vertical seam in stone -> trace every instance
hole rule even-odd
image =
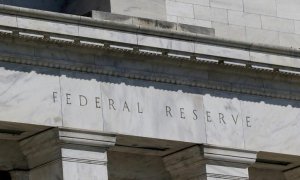
[[[205,134],[205,138],[206,144],[208,144],[208,140],[207,127],[207,122],[205,117],[206,115],[205,116],[206,112],[206,111],[204,103],[205,94],[203,94],[202,101],[203,111],[203,115],[204,119],[202,120],[204,120]]]
[[[77,24],[77,34],[79,38],[79,24]]]
[[[275,15],[276,13],[276,17],[278,17],[278,4],[277,6],[278,1],[276,0],[274,0],[275,2],[276,9],[274,10],[276,10]]]
[[[101,113],[102,121],[102,130],[100,131],[105,131],[105,123],[104,110],[104,106],[103,95],[101,89],[101,84],[100,83],[102,82],[99,82],[99,86],[100,96],[101,100],[100,98],[101,102],[101,109],[102,115]]]
[[[239,103],[241,111],[242,126],[243,140],[243,145],[244,149],[246,149],[245,134],[245,129],[246,129],[244,125],[244,119],[243,118],[244,114],[242,106],[242,103],[239,99]]]
[[[243,10],[243,14],[245,12],[244,1],[245,0],[242,0]]]
[[[195,13],[194,4],[191,4],[193,8],[193,19],[195,19],[196,18]]]
[[[63,101],[62,103],[63,99],[62,96],[63,96],[62,92],[61,77],[61,70],[59,70],[59,82],[60,96],[60,110],[62,121],[62,127],[64,127],[64,120],[63,116],[64,118],[63,113],[63,104],[62,106]]]
[[[226,9],[225,8],[227,17],[227,21],[228,27],[230,25],[229,22],[229,11],[230,10]]]
[[[16,24],[17,28],[19,28],[18,19],[18,15],[15,15],[16,19]]]
[[[292,19],[293,23],[293,34],[296,34],[296,26],[295,28],[296,25],[295,24],[296,20]]]
[[[261,24],[260,28],[262,29],[263,25],[262,24],[262,15],[258,14],[260,18],[260,26]]]

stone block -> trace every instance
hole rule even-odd
[[[240,102],[238,99],[234,98],[233,99],[218,97],[208,94],[207,93],[204,97],[205,121],[206,125],[207,143],[224,147],[240,148],[244,148],[244,137],[243,133],[244,121],[245,118],[242,115],[241,111]]]
[[[299,139],[295,138],[299,133],[300,123],[298,119],[300,115],[299,103],[294,101],[290,101],[281,99],[263,98],[259,97],[246,97],[247,101],[241,102],[241,106],[243,111],[243,114],[247,115],[251,115],[249,119],[250,121],[251,128],[247,127],[246,126],[244,130],[245,134],[245,149],[258,149],[261,151],[282,153],[289,154],[299,155]]]
[[[178,31],[182,31],[192,33],[205,35],[214,36],[215,34],[215,33],[214,29],[210,28],[207,28],[198,26],[183,24],[177,24],[177,29]]]
[[[192,42],[177,40],[172,40],[171,45],[171,49],[173,50],[177,50],[181,51],[194,53],[195,51],[195,44]]]
[[[276,16],[277,14],[277,9],[276,0],[244,0],[244,10],[245,12],[258,14],[267,15]],[[282,0],[284,1],[286,0]]]
[[[178,23],[191,25],[205,27],[211,28],[212,26],[212,22],[207,20],[202,20],[190,18],[178,17]]]
[[[280,18],[268,16],[261,16],[262,25],[262,29],[264,29],[283,32],[293,33],[295,32],[295,28],[294,21],[292,20]]]
[[[172,31],[175,30],[173,31],[177,30],[177,24],[172,22],[164,21],[156,20],[155,23],[155,28],[168,30]]]
[[[209,6],[209,0],[176,0],[177,2],[181,2],[191,4],[200,5]]]
[[[262,30],[264,29],[250,28],[246,27],[246,40],[253,43],[268,44],[274,45],[275,44],[279,44],[279,33],[276,31]]]
[[[207,179],[208,180],[214,180],[214,176],[210,177],[209,176],[211,174],[213,174],[225,177],[235,177],[233,178],[239,177],[239,179],[248,179],[249,175],[248,174],[248,168],[238,168],[225,166],[207,165],[206,168],[206,173],[209,174]]]
[[[166,18],[166,7],[165,0],[150,0],[152,1],[146,0],[121,0],[123,1],[117,0],[111,0],[111,12],[113,13],[126,15],[152,19],[165,20]]]
[[[264,53],[254,52],[250,52],[250,55],[251,61],[261,63],[273,64],[274,65],[286,66],[300,68],[300,62],[295,58],[284,56],[270,54]]]
[[[299,34],[300,36],[300,21],[296,21],[298,20],[294,21],[295,25],[295,34]]]
[[[167,15],[167,21],[177,23],[177,16],[173,15]]]
[[[87,37],[89,38],[93,38],[101,40],[113,41],[127,43],[132,44],[136,44],[137,42],[137,37],[135,34],[111,30],[104,29],[91,27],[85,26],[79,26],[79,36]]]
[[[78,36],[78,25],[71,24],[58,22],[43,20],[36,19],[24,17],[17,17],[18,26],[19,28],[35,30],[41,31],[54,33],[71,35],[76,36]]]
[[[16,15],[0,14],[0,25],[13,27],[17,27],[17,20]]]
[[[155,28],[157,21],[153,19],[143,18],[138,18],[134,17],[133,20],[133,24],[134,24],[140,27],[147,28]]]
[[[172,22],[157,20],[150,19],[146,18],[139,18],[133,17],[132,20],[133,20],[133,24],[140,27],[140,28],[155,29],[161,29],[173,31],[173,30],[176,31],[177,29],[177,24]],[[177,22],[177,19],[176,20]]]
[[[180,17],[194,18],[194,12],[193,5],[191,4],[189,4],[178,2],[167,0],[166,1],[166,9],[167,15],[172,15]]]
[[[279,33],[279,37],[280,43],[281,46],[290,47],[292,47],[298,49],[300,48],[300,35],[288,33]]]
[[[261,28],[261,20],[260,16],[256,14],[246,13],[238,11],[233,11],[229,10],[228,13],[228,18],[229,24],[242,26],[258,28]]]
[[[277,0],[277,16],[280,17],[284,18],[300,20],[300,10],[299,12],[300,6],[300,1],[296,0]]]
[[[104,107],[104,130],[108,132],[113,132],[131,135],[146,137],[193,142],[201,143],[206,142],[203,109],[203,104],[202,95],[191,94],[178,91],[163,90],[152,87],[142,87],[127,85],[124,83],[119,84],[109,83],[101,83],[101,89]]]
[[[103,164],[97,164],[85,163],[81,163],[69,161],[64,161],[62,162],[64,170],[63,176],[63,180],[81,180],[86,179],[86,180],[90,179],[97,180],[108,180],[107,166]]]
[[[216,56],[229,58],[245,60],[250,60],[249,53],[249,51],[225,47],[208,45],[204,44],[196,43],[195,46],[195,52],[201,54]]]
[[[195,17],[197,19],[206,20],[211,21],[224,23],[228,23],[228,17],[227,10],[223,9],[207,7],[207,6],[194,5]]]
[[[142,35],[138,35],[138,45],[143,45],[147,46],[160,48],[171,49],[171,46],[172,40],[167,38],[163,38],[150,36]]]
[[[246,32],[245,27],[241,26],[231,25],[220,23],[213,22],[213,27],[215,30],[215,36],[222,38],[233,40],[241,41],[245,41],[246,39]]]
[[[234,10],[243,11],[243,0],[210,0],[210,6],[212,7],[224,9]]]
[[[61,101],[59,96],[57,94],[55,103],[53,100],[53,92],[60,92],[58,71],[42,68],[37,68],[33,70],[25,66],[19,65],[13,65],[1,63],[0,74],[0,92],[1,96],[0,105],[0,120],[2,121],[23,123],[48,126],[62,126],[61,105]]]
[[[84,129],[96,131],[103,131],[103,113],[101,108],[102,104],[100,88],[100,83],[96,81],[96,76],[89,75],[84,73],[78,74],[67,71],[62,71],[62,74],[60,78],[61,90],[59,94],[62,98],[62,105],[63,125],[64,127],[80,129]]]
[[[132,24],[133,22],[132,17],[130,16],[115,14],[104,12],[98,11],[94,11],[93,9],[92,14],[92,18],[105,21],[109,21],[122,23],[127,24]]]

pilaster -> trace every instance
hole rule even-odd
[[[256,153],[251,151],[215,147],[211,146],[199,146],[197,145],[173,154],[164,157],[164,162],[167,169],[170,173],[173,179],[178,180],[209,180],[217,178],[220,179],[230,179],[234,180],[237,179],[241,180],[245,179],[249,179],[248,171],[248,167],[254,163],[256,159]]]
[[[28,164],[30,169],[29,176],[29,180],[57,180],[55,179],[64,180],[80,180],[84,179],[103,180],[108,179],[107,168],[107,153],[108,148],[114,145],[116,137],[110,135],[93,132],[89,132],[67,129],[60,129],[56,128],[44,132],[24,140],[20,142],[21,148],[28,160]]]

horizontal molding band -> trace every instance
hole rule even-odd
[[[94,160],[90,159],[82,159],[76,158],[66,157],[62,157],[62,161],[73,162],[79,163],[90,164],[104,165],[105,166],[107,165],[107,161]]]
[[[260,52],[265,52],[275,54],[291,56],[300,57],[300,50],[293,48],[255,43],[251,43],[240,41],[232,40],[221,38],[207,36],[200,34],[181,32],[160,29],[154,28],[149,28],[131,24],[125,24],[117,22],[99,20],[88,17],[59,13],[39,10],[5,5],[0,5],[0,13],[10,14],[22,16],[27,17],[33,17],[38,19],[51,20],[61,22],[73,23],[74,24],[91,26],[98,27],[126,32],[146,34],[150,35],[154,35],[160,37],[166,37],[176,39],[205,43],[215,45],[219,45],[228,47],[232,47],[242,49],[252,50]]]
[[[73,64],[66,62],[56,62],[50,59],[41,61],[41,58],[33,57],[22,57],[9,54],[4,55],[0,53],[0,61],[14,63],[45,67],[90,73],[99,74],[110,76],[123,77],[133,79],[152,81],[181,85],[224,91],[270,97],[294,100],[300,100],[300,95],[295,94],[291,95],[288,91],[279,92],[278,90],[270,89],[262,89],[242,86],[234,87],[230,84],[221,84],[217,82],[209,81],[202,82],[195,80],[178,79],[178,77],[171,77],[166,75],[162,75],[141,73],[130,73],[118,71],[114,69],[106,69],[92,65],[80,64]],[[273,69],[259,69],[248,66],[243,66],[231,64],[227,64],[222,60],[218,60],[214,62],[196,59],[191,56],[191,58],[173,57],[163,53],[161,54],[157,54],[148,52],[144,52],[134,49],[131,50],[115,48],[106,43],[104,46],[80,44],[76,41],[72,42],[68,41],[45,38],[40,38],[28,36],[22,36],[10,33],[0,33],[0,38],[24,39],[38,42],[51,43],[82,48],[94,48],[98,50],[102,50],[126,54],[127,55],[136,55],[152,57],[160,57],[167,58],[173,61],[184,62],[191,62],[201,64],[212,64],[216,66],[230,67],[234,67],[242,69],[247,69],[253,71],[253,73],[261,72],[270,73],[299,77],[299,74],[290,73],[278,71],[274,66]]]

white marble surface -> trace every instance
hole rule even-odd
[[[195,17],[195,19],[197,19],[211,21],[224,23],[228,23],[228,14],[227,10],[218,8],[213,8],[208,6],[194,5]]]
[[[300,108],[299,103],[295,104],[294,103],[286,102],[286,104],[277,104],[280,100],[271,99],[261,100],[257,97],[255,101],[245,101],[241,102],[243,114],[251,114],[252,117],[251,122],[251,128],[244,127],[245,137],[245,148],[250,149],[264,151],[274,152],[299,155],[300,144],[299,135],[300,121],[299,123],[300,113]]]
[[[276,65],[285,65],[297,67],[300,67],[300,63],[298,59],[296,58],[283,56],[270,54],[255,52],[250,52],[250,57],[251,61],[260,63],[264,63]]]
[[[132,44],[137,44],[137,38],[136,34],[132,33],[123,32],[119,31],[110,30],[99,28],[90,27],[86,26],[79,26],[79,36],[104,40],[119,42],[122,42]]]
[[[244,11],[250,13],[261,14],[265,15],[276,16],[277,12],[277,5],[276,0],[263,0],[265,1],[257,0],[244,0]]]
[[[54,126],[61,126],[62,124],[60,101],[58,98],[57,103],[53,103],[52,98],[51,92],[60,90],[59,81],[58,76],[53,75],[41,74],[37,72],[33,71],[27,71],[24,66],[20,66],[16,69],[18,70],[6,68],[10,66],[2,66],[0,69],[0,121],[16,122],[32,124]]]
[[[137,86],[135,82],[124,79],[114,83],[107,83],[114,80],[109,78],[104,81],[97,76],[80,73],[62,71],[61,75],[42,69],[31,70],[22,66],[13,69],[6,63],[0,70],[0,121],[51,126],[61,126],[80,129],[118,133],[137,136],[210,144],[235,148],[284,153],[298,154],[300,141],[296,138],[299,134],[300,123],[298,120],[300,116],[300,104],[294,101],[248,96],[244,96],[237,94],[229,94],[225,92],[213,92],[205,95],[199,94],[184,93],[176,88],[168,90],[158,84],[154,87],[148,85],[141,81]],[[56,92],[54,101],[52,92]]]
[[[33,29],[46,32],[58,33],[63,34],[74,35],[74,36],[78,35],[78,25],[67,23],[62,23],[55,21],[48,21],[36,19],[34,18],[18,17],[17,20],[17,24],[19,28],[29,29]]]
[[[222,166],[210,165],[206,165],[206,172],[209,174],[207,178],[209,178],[206,180],[214,180],[215,178],[208,177],[211,175],[216,175],[225,177],[232,176],[236,178],[239,177],[242,179],[243,178],[249,178],[248,171],[248,170],[246,167],[245,169],[239,168],[230,167]]]
[[[166,0],[166,11],[167,15],[175,15],[181,17],[194,18],[194,12],[193,5],[191,4],[184,3],[168,0]]]
[[[205,130],[203,118],[203,101],[201,95],[190,94],[179,92],[156,89],[152,87],[146,87],[148,88],[130,86],[123,84],[114,84],[102,83],[101,86],[102,97],[105,105],[103,110],[104,112],[104,130],[133,135],[160,138],[164,139],[177,140],[202,143],[205,142]],[[109,103],[109,99],[113,99],[115,110],[111,107],[108,106]],[[196,109],[197,120],[194,120],[195,116],[192,111]],[[171,108],[171,115],[166,112],[167,108]],[[131,112],[128,112],[128,107],[125,108],[125,100]],[[138,111],[137,102],[140,106],[140,114]]]
[[[66,127],[92,130],[101,131],[103,130],[103,113],[101,108],[102,104],[100,88],[100,83],[96,81],[95,76],[86,74],[82,74],[76,78],[76,73],[68,72],[63,72],[63,74],[60,78],[61,88],[61,93],[58,94],[61,95],[62,99],[63,126]]]
[[[238,59],[246,60],[250,60],[249,53],[249,51],[237,49],[230,48],[218,46],[212,46],[204,44],[199,43],[195,43],[195,52],[201,54],[216,56],[231,58]]]
[[[279,32],[275,31],[265,30],[255,28],[247,27],[246,26],[246,30],[247,38],[246,36],[247,41],[255,43],[270,44],[280,44],[279,37]]]
[[[10,15],[4,14],[0,14],[0,25],[5,25],[10,24],[10,26],[15,27],[17,27],[17,20],[16,15]]]
[[[256,14],[252,14],[239,11],[233,11],[229,10],[228,13],[228,20],[230,24],[244,26],[256,28],[261,28],[261,18],[260,16]]]
[[[152,1],[146,0],[121,0],[123,1],[116,0],[112,0],[110,1],[111,5],[111,12],[113,13],[127,15],[145,18],[158,19],[162,20],[166,18],[166,9],[165,0],[150,0]]]
[[[212,7],[226,9],[241,11],[243,11],[243,0],[210,0],[210,6]]]
[[[291,33],[293,33],[295,31],[295,27],[294,20],[288,19],[279,18],[275,17],[265,16],[261,16],[262,26],[263,29],[271,30],[276,31]]]
[[[108,176],[107,169],[106,165],[90,164],[85,163],[81,163],[69,162],[63,161],[63,180],[108,180]]]
[[[241,111],[240,101],[236,98],[230,99],[228,98],[216,97],[208,94],[204,96],[205,122],[206,123],[207,141],[208,143],[227,147],[238,148],[244,148],[243,120],[242,116]]]
[[[154,37],[146,35],[140,35],[136,36],[138,37],[138,45],[142,45],[147,46],[160,48],[171,49],[172,45],[172,39],[164,38]]]
[[[81,180],[85,179],[100,180],[107,180],[108,178],[107,165],[107,153],[105,152],[97,152],[86,150],[66,149],[62,149],[62,155],[63,159],[62,163],[63,173],[63,179],[66,180]]]
[[[293,19],[300,20],[300,14],[299,10],[300,6],[300,2],[297,0],[277,0],[277,15],[280,17],[289,19]]]

